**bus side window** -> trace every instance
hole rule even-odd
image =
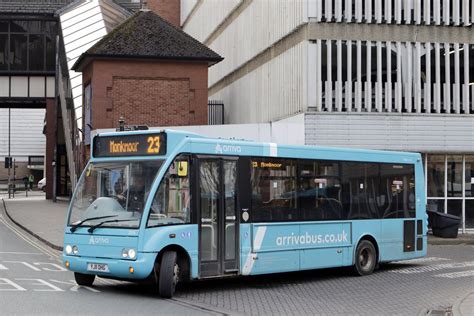
[[[300,216],[296,207],[296,165],[295,160],[270,158],[253,158],[251,162],[252,206],[252,222],[290,221],[298,220]]]
[[[342,214],[341,193],[341,187],[339,173],[339,163],[334,161],[321,161],[301,160],[299,163],[299,186],[297,194],[298,196],[298,207],[304,215],[304,220],[336,220],[341,219]]]
[[[190,199],[191,197],[190,188],[189,163],[187,158],[179,157],[171,164],[161,182],[153,200],[148,221],[147,227],[152,227],[171,224],[181,224],[190,223],[191,219]]]
[[[387,197],[387,202],[385,208],[381,211],[382,218],[406,218],[415,217],[416,200],[415,193],[414,166],[410,165],[385,164],[381,166],[381,189]]]

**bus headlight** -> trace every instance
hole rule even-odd
[[[136,255],[136,253],[135,249],[132,248],[128,250],[128,257],[131,259],[135,259]]]
[[[128,258],[128,249],[123,249],[122,252],[122,257],[124,258]]]
[[[132,248],[128,249],[124,248],[122,251],[122,257],[125,259],[135,259],[136,257],[136,250]]]
[[[75,244],[72,248],[72,253],[75,255],[77,255],[78,251],[78,248]]]
[[[72,246],[70,245],[66,245],[65,250],[66,254],[70,255],[72,252]]]

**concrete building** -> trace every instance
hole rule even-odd
[[[43,132],[46,102],[46,98],[54,97],[55,91],[55,68],[56,46],[57,20],[54,16],[54,12],[68,1],[58,1],[46,3],[42,5],[34,5],[20,1],[6,0],[0,2],[0,158],[1,162],[0,171],[0,185],[4,188],[7,182],[9,170],[4,167],[4,159],[10,155],[15,161],[16,169],[9,169],[12,177],[14,172],[16,178],[21,180],[24,176],[31,174],[35,175],[35,182],[42,179],[46,140]]]
[[[267,123],[285,119],[299,122],[304,128],[300,142],[306,144],[423,152],[426,172],[428,207],[433,210],[443,211],[461,216],[463,232],[474,228],[474,34],[474,4],[472,0],[309,0],[281,1],[249,0],[205,1],[199,0],[181,0],[181,25],[184,31],[198,39],[225,58],[222,62],[209,70],[209,98],[224,101],[226,123]]]
[[[153,0],[145,1],[123,0],[4,0],[0,2],[0,157],[11,155],[15,160],[17,180],[31,173],[34,168],[42,170],[35,174],[37,182],[45,175],[47,179],[46,197],[54,199],[60,195],[67,196],[71,193],[87,159],[87,147],[92,129],[115,127],[122,116],[131,125],[174,125],[207,124],[207,83],[208,67],[220,61],[221,57],[180,29],[180,0]],[[1,166],[0,171],[0,189],[4,188],[9,171]]]

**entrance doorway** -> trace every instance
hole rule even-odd
[[[227,274],[234,274],[238,272],[238,260],[239,238],[237,202],[237,159],[227,158],[208,158],[198,159],[198,170],[197,203],[200,215],[198,219],[200,235],[199,245],[200,249],[199,265],[201,277],[221,276]]]

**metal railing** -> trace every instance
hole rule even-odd
[[[44,156],[28,156],[28,165],[31,166],[39,166],[44,165]]]
[[[223,101],[213,100],[209,100],[208,103],[208,125],[217,125],[224,124],[224,103]]]

